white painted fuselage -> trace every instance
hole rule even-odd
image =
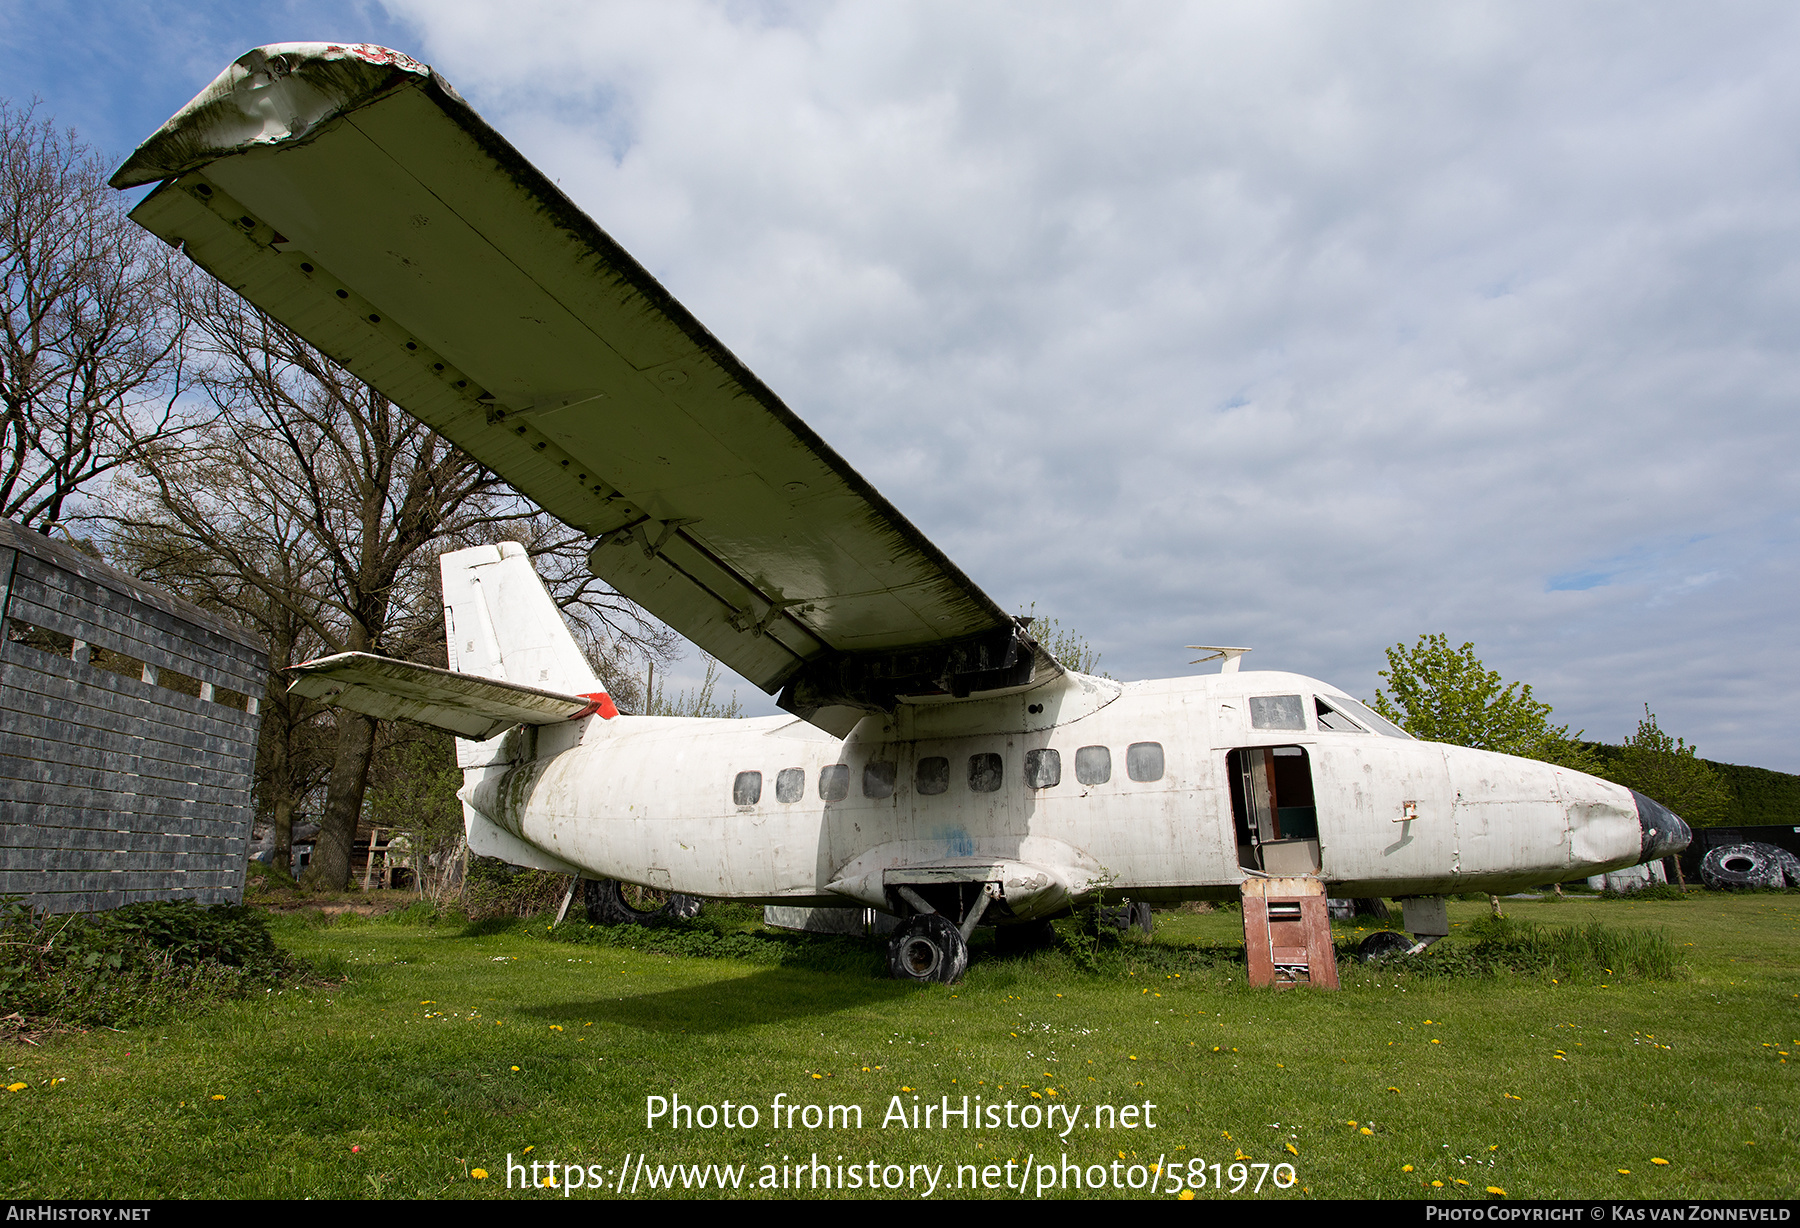
[[[893,715],[869,715],[843,740],[790,716],[720,721],[624,716],[518,729],[488,744],[463,743],[471,846],[512,860],[698,896],[795,905],[893,907],[897,886],[945,881],[999,883],[998,921],[1054,915],[1103,889],[1151,901],[1234,896],[1247,873],[1318,873],[1336,895],[1412,895],[1505,890],[1588,876],[1640,860],[1640,815],[1629,789],[1541,762],[1377,732],[1375,719],[1348,720],[1341,690],[1296,674],[1252,671],[1123,684],[1075,674],[990,699],[901,704]]]

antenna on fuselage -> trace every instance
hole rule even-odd
[[[1235,647],[1188,645],[1188,649],[1206,652],[1210,655],[1194,660],[1191,664],[1199,664],[1222,659],[1220,673],[1238,673],[1242,656],[1252,649],[1244,647]]]

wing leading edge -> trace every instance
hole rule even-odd
[[[246,54],[148,140],[112,178],[115,187],[160,183],[132,212],[133,218],[504,477],[552,514],[598,539],[589,561],[595,573],[798,713],[829,727],[912,694],[967,694],[1038,682],[1060,670],[1005,613],[712,336],[690,313],[427,67],[381,47],[283,43]]]

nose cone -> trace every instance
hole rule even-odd
[[[1666,807],[1643,794],[1632,790],[1640,822],[1642,837],[1640,864],[1672,855],[1684,850],[1691,841],[1692,833],[1685,822]]]

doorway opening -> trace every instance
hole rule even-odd
[[[1229,752],[1227,765],[1240,865],[1272,875],[1316,875],[1320,868],[1317,813],[1308,755],[1300,746],[1238,748]]]

